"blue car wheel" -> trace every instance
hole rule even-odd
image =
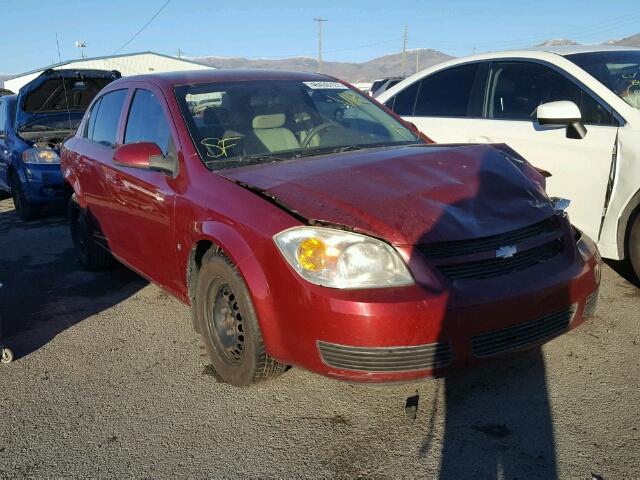
[[[11,180],[11,186],[13,201],[16,211],[21,218],[26,221],[34,219],[38,215],[39,211],[38,206],[33,204],[28,201],[25,195],[23,186],[18,175],[14,173]]]

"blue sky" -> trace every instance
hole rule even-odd
[[[317,52],[317,29],[313,16],[326,17],[324,60],[361,61],[402,50],[402,27],[408,24],[409,34],[408,48],[434,48],[453,55],[462,55],[485,51],[532,45],[549,38],[564,37],[584,43],[593,43],[640,33],[640,3],[636,0],[595,1],[585,0],[485,1],[375,0],[306,2],[298,0],[173,0],[123,52],[150,50],[173,55],[180,49],[184,55],[192,57],[211,55],[277,58],[302,55],[315,56]],[[0,28],[2,35],[0,46],[0,73],[17,73],[57,62],[56,32],[60,43],[62,59],[79,57],[74,41],[85,40],[87,56],[110,55],[129,39],[167,0],[0,0]]]

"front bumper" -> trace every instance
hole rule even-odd
[[[593,242],[583,235],[572,257],[556,259],[530,269],[494,279],[469,282],[459,291],[432,291],[423,286],[363,291],[343,291],[313,286],[297,278],[298,287],[281,294],[273,292],[280,331],[277,342],[267,343],[268,351],[281,361],[339,379],[360,382],[398,382],[443,375],[451,370],[537,346],[580,325],[593,313],[600,279],[600,257]],[[291,278],[281,278],[283,285],[291,285]]]
[[[28,201],[32,203],[56,203],[64,200],[63,187],[63,176],[60,168],[60,164],[24,164],[24,190]]]

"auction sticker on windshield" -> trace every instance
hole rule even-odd
[[[312,89],[348,89],[348,87],[338,82],[334,82],[312,81],[302,83]]]

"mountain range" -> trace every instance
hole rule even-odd
[[[324,61],[322,67],[323,72],[354,83],[363,82],[370,82],[378,78],[393,76],[398,76],[402,74],[402,53],[396,53],[379,57],[363,62],[342,62]],[[247,69],[252,68],[303,71],[313,72],[318,71],[319,67],[317,59],[308,57],[295,57],[279,59],[252,59],[237,57],[207,56],[193,59],[199,62],[219,68],[236,68]],[[405,75],[413,74],[418,69],[422,69],[454,57],[437,50],[429,49],[417,49],[408,51],[405,56]],[[640,33],[622,39],[605,42],[604,44],[640,47]],[[573,45],[579,44],[571,39],[554,38],[535,46]],[[12,75],[0,74],[0,88],[4,81]]]

